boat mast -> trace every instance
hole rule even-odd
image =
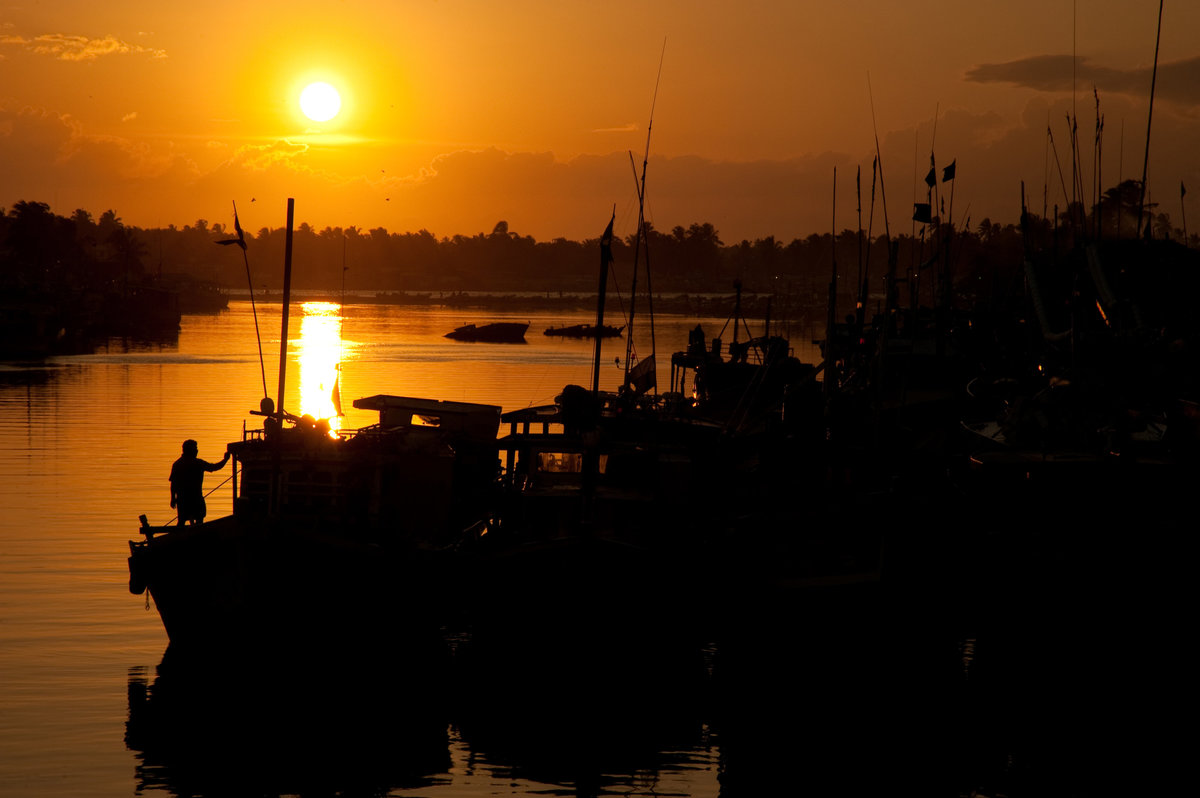
[[[837,386],[838,374],[835,351],[837,283],[836,191],[837,179],[835,166],[833,172],[833,193],[831,217],[831,274],[828,290],[826,329],[826,342],[824,354],[824,374],[823,386],[826,403],[830,400]]]
[[[645,160],[642,175],[642,183],[638,185],[636,167],[633,163],[633,157],[630,151],[631,166],[634,170],[635,188],[638,195],[639,204],[638,223],[635,237],[634,260],[632,274],[626,355],[624,363],[624,373],[623,384],[628,388],[629,382],[630,363],[633,352],[634,323],[636,304],[639,257],[642,248],[644,225],[643,208],[645,169]]]
[[[631,293],[626,355],[624,367],[624,386],[629,387],[630,360],[632,355],[634,335],[633,330],[634,309],[636,302],[636,294],[638,259],[643,243],[649,244],[645,233],[644,204],[646,176],[648,161],[648,156],[658,89],[661,81],[661,75],[666,43],[664,40],[648,124],[647,137],[640,182],[636,185],[639,203],[638,226],[635,243],[633,274]],[[654,338],[653,317],[651,314],[651,357],[654,353]],[[634,167],[635,185],[637,178],[636,165]],[[649,274],[648,253],[647,254],[647,274]],[[631,164],[633,156],[630,152]]]
[[[1156,38],[1156,43],[1149,101],[1145,150],[1138,208],[1138,225],[1137,234],[1141,235],[1141,225],[1144,212],[1149,153],[1150,149],[1150,137],[1158,59],[1161,36],[1161,26],[1163,7],[1163,0],[1160,0]]]
[[[294,198],[287,198],[287,208],[283,288],[280,354],[278,384],[278,399],[276,409],[277,416],[281,421],[284,416],[284,396],[286,377],[286,364],[288,340],[288,330],[293,240]]]

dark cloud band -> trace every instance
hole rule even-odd
[[[1084,57],[1076,57],[1073,68],[1071,55],[1040,55],[997,64],[982,64],[969,69],[965,76],[968,81],[982,83],[1006,83],[1045,92],[1063,92],[1095,86],[1101,93],[1108,92],[1137,96],[1148,96],[1151,82],[1151,67],[1142,67],[1126,70],[1114,69],[1093,64]],[[1188,105],[1200,105],[1200,57],[1159,64],[1156,92],[1158,98]]]

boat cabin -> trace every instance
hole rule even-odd
[[[498,471],[495,448],[501,408],[497,406],[386,395],[355,399],[354,407],[378,411],[380,422],[357,430],[330,433],[327,425],[310,418],[286,417],[292,426],[280,425],[277,416],[268,417],[262,429],[245,431],[242,441],[229,445],[239,472],[235,490],[234,514],[319,526],[381,542],[401,538],[432,544],[443,543],[481,517]]]

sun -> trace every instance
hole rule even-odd
[[[331,120],[339,113],[341,106],[341,98],[336,88],[326,82],[314,82],[305,87],[300,95],[299,103],[302,111],[311,121],[322,122]]]

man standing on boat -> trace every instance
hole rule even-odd
[[[203,481],[204,473],[220,470],[228,461],[231,456],[227,450],[221,462],[211,463],[198,458],[198,446],[195,440],[189,439],[182,443],[182,455],[173,464],[170,476],[170,506],[177,509],[179,525],[183,525],[190,521],[194,524],[202,523],[206,513],[206,505],[203,492]]]

